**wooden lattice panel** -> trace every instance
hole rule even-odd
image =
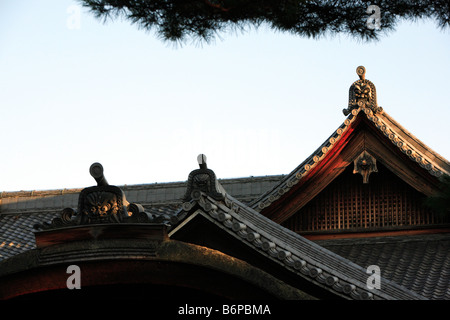
[[[372,173],[369,184],[363,184],[361,175],[352,173],[352,166],[348,166],[346,170],[311,201],[298,212],[282,224],[295,232],[308,231],[370,229],[390,228],[400,226],[414,226],[427,225],[444,222],[423,205],[425,196],[404,182],[380,163],[377,173]]]

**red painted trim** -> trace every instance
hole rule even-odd
[[[305,238],[312,241],[319,240],[347,239],[348,238],[359,238],[382,237],[386,237],[412,235],[434,234],[443,233],[450,233],[450,228],[439,228],[435,229],[408,230],[384,231],[373,231],[353,233],[347,233],[325,234],[315,234],[301,235]]]
[[[311,180],[319,178],[321,176],[326,176],[329,171],[343,163],[342,159],[339,158],[340,153],[349,142],[351,140],[352,134],[364,116],[363,114],[358,114],[356,119],[352,122],[340,138],[328,151],[324,158],[319,161],[308,173],[301,178],[299,182],[294,186],[285,194],[275,201],[268,207],[262,210],[261,213],[276,222],[280,223],[288,218],[298,210],[296,209],[291,209],[297,204],[297,198],[303,195],[298,191],[310,182]]]

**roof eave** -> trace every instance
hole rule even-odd
[[[179,213],[180,220],[169,231],[169,237],[191,222],[191,216],[200,214],[220,228],[241,241],[255,251],[286,269],[324,289],[346,299],[404,300],[411,299],[426,299],[413,292],[386,279],[382,279],[383,285],[381,290],[376,289],[370,290],[366,287],[368,276],[365,269],[344,258],[285,228],[256,211],[228,195],[221,201],[214,199],[203,192],[197,198],[185,203]]]

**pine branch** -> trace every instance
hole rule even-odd
[[[377,40],[381,34],[394,30],[395,25],[401,20],[414,21],[429,18],[436,20],[438,27],[444,29],[450,27],[450,5],[448,1],[440,0],[433,1],[429,0],[401,0],[393,1],[381,0],[375,3],[363,0],[334,1],[316,0],[162,0],[79,0],[83,6],[87,7],[98,18],[105,20],[124,17],[141,28],[148,30],[154,29],[161,38],[168,41],[181,41],[189,37],[207,41],[219,32],[231,27],[258,26],[264,23],[268,24],[272,29],[290,33],[305,37],[317,38],[325,35],[345,34],[364,41]],[[379,6],[381,21],[379,30],[367,28],[367,22],[371,14],[367,13],[367,8],[372,4]]]

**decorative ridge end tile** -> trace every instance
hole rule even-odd
[[[349,90],[349,96],[348,107],[342,110],[345,116],[349,115],[352,111],[352,110],[357,109],[362,107],[371,109],[375,113],[383,111],[382,107],[379,107],[377,103],[377,97],[375,85],[370,81],[365,78],[366,70],[364,66],[360,66],[356,68],[356,72],[360,79],[354,82],[351,86]]]
[[[116,186],[109,185],[103,173],[103,166],[99,163],[93,163],[90,167],[89,171],[92,176],[97,182],[97,186],[88,187],[83,189],[79,195],[77,211],[72,208],[64,208],[57,217],[52,220],[50,224],[46,222],[34,225],[34,229],[41,230],[56,229],[71,226],[95,224],[128,223],[146,223],[155,222],[155,217],[144,209],[142,205],[128,202],[122,189]]]
[[[207,163],[205,154],[200,154],[197,158],[200,168],[192,171],[189,175],[187,184],[187,188],[183,200],[186,201],[194,200],[199,198],[202,192],[206,194],[216,200],[224,200],[226,193],[223,187],[219,183],[213,170],[207,168]]]

